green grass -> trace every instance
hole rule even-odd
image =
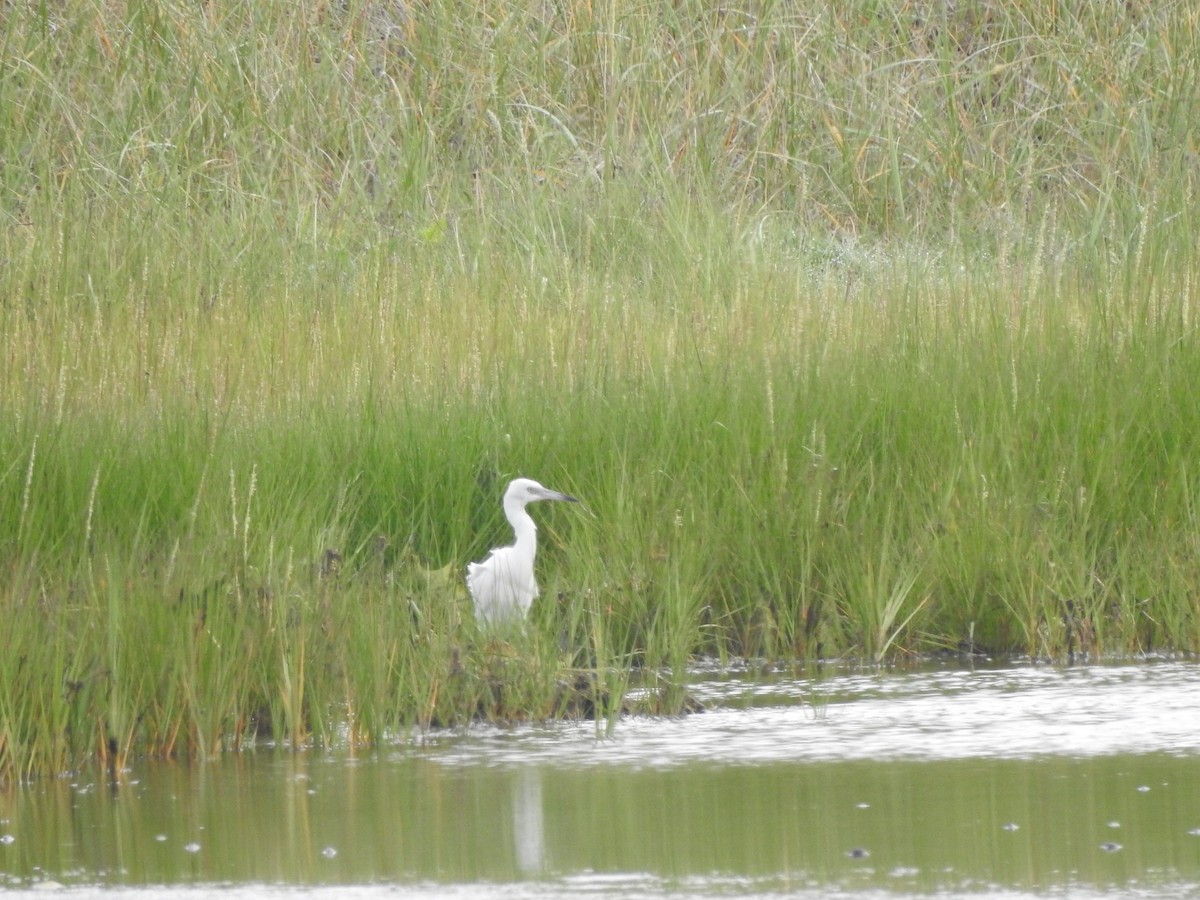
[[[1048,3],[933,11],[897,0],[844,6],[664,4],[336,4],[83,4],[69,17],[48,3],[11,9],[0,24],[0,416],[0,777],[20,777],[133,754],[202,755],[267,739],[297,744],[388,741],[413,726],[577,714],[585,707],[610,722],[639,667],[678,674],[695,656],[888,660],[965,646],[1054,658],[1200,649],[1200,546],[1196,507],[1200,357],[1195,321],[1199,19],[1189,4],[1126,4],[1094,14]],[[528,475],[584,499],[582,508],[538,508],[542,594],[527,633],[506,644],[476,633],[460,573],[507,535],[498,497],[513,476]],[[658,708],[682,708],[678,680],[664,679]]]

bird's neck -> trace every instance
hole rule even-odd
[[[534,521],[523,506],[506,506],[505,510],[507,518],[513,528],[515,537],[514,546],[524,548],[528,546],[531,558],[536,550],[536,538],[537,528]]]

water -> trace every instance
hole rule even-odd
[[[68,896],[112,895],[117,889],[140,898],[225,896],[270,897],[297,891],[316,897],[556,897],[568,894],[599,898],[830,897],[1173,897],[1200,894],[1200,665],[1166,663],[1069,668],[1009,666],[980,671],[940,668],[897,674],[840,674],[813,681],[782,674],[699,672],[691,691],[710,711],[677,719],[626,719],[606,738],[591,722],[432,734],[368,755],[248,752],[200,765],[138,764],[115,789],[102,778],[46,781],[0,794],[0,884],[14,895],[58,884]]]

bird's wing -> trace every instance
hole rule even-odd
[[[530,574],[527,580],[521,572],[522,567],[517,565],[511,547],[495,548],[486,559],[478,563],[470,563],[467,568],[467,585],[473,599],[477,617],[485,622],[524,612],[537,594],[537,586]]]

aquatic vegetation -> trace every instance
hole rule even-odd
[[[1055,3],[946,9],[926,22],[904,4],[765,6],[755,15],[684,6],[567,4],[542,19],[504,3],[440,4],[418,16],[365,0],[302,12],[280,3],[153,4],[123,13],[103,3],[68,18],[46,4],[11,10],[1,23],[0,151],[6,161],[0,204],[0,610],[0,775],[25,775],[140,753],[201,755],[254,742],[381,741],[414,725],[555,715],[582,708],[563,696],[577,669],[595,673],[593,711],[614,716],[637,668],[678,673],[696,656],[890,659],[944,650],[1072,658],[1200,647],[1200,530],[1195,501],[1200,353],[1194,320],[1197,216],[1195,14],[1183,5],[1071,13]],[[540,584],[527,637],[506,651],[475,633],[462,575],[505,528],[494,500],[510,477],[531,472],[584,499],[585,515],[541,517]],[[683,691],[664,689],[664,709],[681,708]]]

